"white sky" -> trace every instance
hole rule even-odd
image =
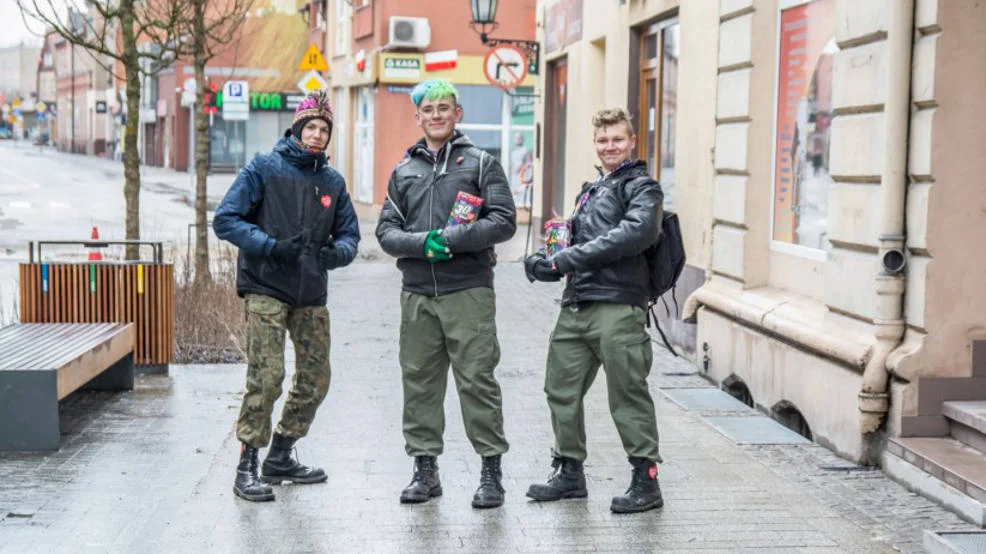
[[[40,45],[41,41],[40,37],[32,33],[31,30],[42,32],[42,27],[39,23],[31,21],[30,31],[25,25],[20,10],[15,0],[0,0],[0,36],[0,47],[15,45],[23,41]],[[32,0],[25,0],[29,2]]]

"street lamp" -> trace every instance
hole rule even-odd
[[[472,19],[470,26],[479,36],[482,43],[487,46],[492,47],[502,44],[510,44],[518,47],[526,54],[528,61],[528,73],[537,75],[540,59],[540,47],[538,42],[526,40],[494,38],[489,36],[490,32],[495,31],[499,26],[496,20],[497,0],[469,0],[472,12]]]

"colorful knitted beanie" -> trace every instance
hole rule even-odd
[[[333,129],[334,111],[329,99],[327,91],[321,90],[317,90],[309,93],[306,97],[298,106],[295,113],[291,127],[292,133],[296,139],[300,141],[302,130],[309,121],[317,118],[328,122],[330,138]]]

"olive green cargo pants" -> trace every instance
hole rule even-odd
[[[407,454],[411,456],[437,456],[443,452],[443,434],[445,426],[444,402],[450,363],[458,392],[466,433],[476,452],[483,457],[507,452],[508,444],[504,436],[501,389],[494,375],[500,356],[495,323],[495,293],[491,288],[477,287],[437,297],[430,297],[405,291],[401,293],[400,359],[404,397],[403,428]]]
[[[262,295],[248,294],[246,298],[247,325],[246,336],[248,359],[246,389],[237,425],[237,437],[241,442],[257,448],[265,447],[270,441],[272,432],[271,421],[274,404],[282,392],[282,385],[285,375],[285,331],[289,332],[295,347],[296,368],[291,386],[276,431],[284,437],[300,438],[306,435],[317,411],[329,388],[331,374],[330,361],[330,326],[328,310],[325,306],[293,308],[274,298]]]
[[[648,389],[647,379],[652,363],[651,340],[645,328],[646,312],[641,308],[624,304],[592,302],[578,308],[567,306],[562,308],[550,340],[546,373],[545,387],[555,439],[553,455],[584,461],[587,455],[583,400],[595,378],[600,364],[604,367],[610,411],[627,455],[660,462],[658,434],[654,404]]]

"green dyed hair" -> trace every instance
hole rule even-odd
[[[451,98],[458,104],[458,92],[454,85],[447,79],[436,79],[422,82],[415,86],[410,94],[412,102],[415,106],[419,106],[423,100],[433,101],[446,98]]]

